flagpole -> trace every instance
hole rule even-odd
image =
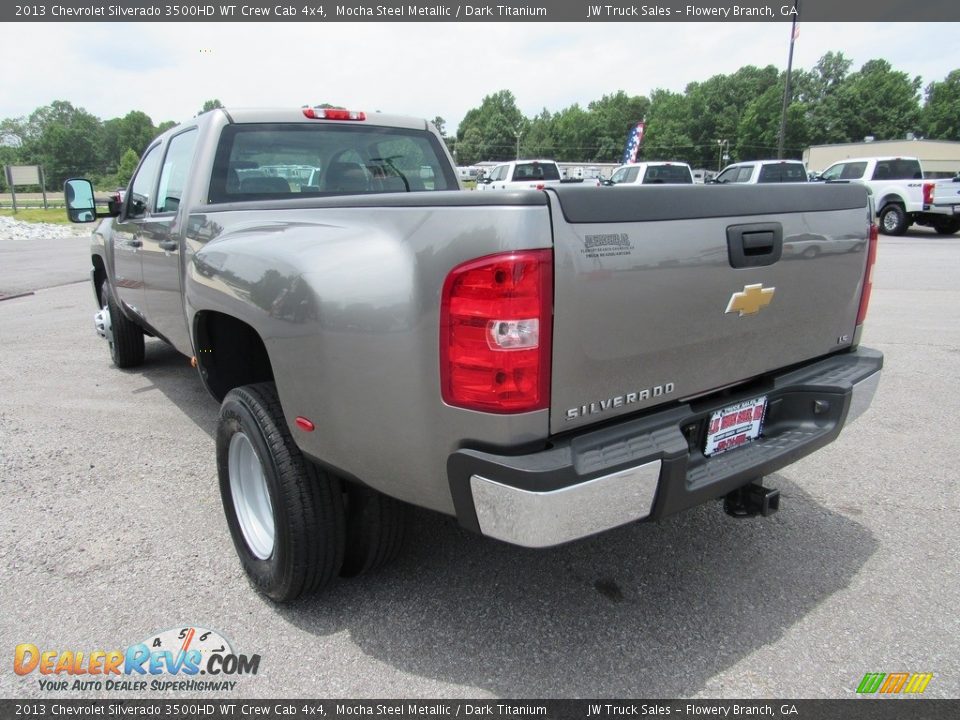
[[[796,28],[799,11],[799,0],[794,0],[794,11],[792,22],[789,51],[785,82],[779,133],[778,139],[777,158],[784,159],[784,151],[786,128],[786,119],[788,106],[791,98],[791,81],[792,65],[796,35]]]

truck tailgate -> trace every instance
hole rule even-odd
[[[869,208],[866,190],[858,185],[797,185],[785,186],[717,186],[608,188],[559,188],[549,191],[555,242],[555,285],[550,433],[555,434],[664,403],[688,398],[837,351],[852,344],[868,248]]]

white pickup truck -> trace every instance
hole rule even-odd
[[[554,160],[533,159],[506,162],[496,166],[486,175],[478,180],[476,189],[480,191],[506,191],[527,189],[542,190],[548,187],[569,183],[583,184],[584,186],[599,185],[599,180],[563,179],[557,164]]]
[[[905,157],[863,157],[846,159],[835,163],[819,174],[818,179],[825,181],[851,181],[863,184],[870,188],[878,213],[880,230],[886,234],[896,236],[903,235],[912,224],[932,227],[938,234],[952,234],[960,230],[960,221],[950,208],[936,206],[933,199],[938,183],[931,180],[924,181],[922,166],[917,158]]]
[[[694,184],[693,174],[689,165],[681,162],[643,162],[625,164],[616,169],[610,179],[601,183],[606,186],[621,186],[651,184]]]
[[[960,230],[960,175],[950,180],[937,181],[929,194],[932,194],[932,207],[937,213],[942,213],[940,222],[944,229],[940,234],[952,234]]]

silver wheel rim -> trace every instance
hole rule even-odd
[[[891,231],[895,230],[899,222],[898,211],[893,210],[886,213],[883,220],[884,230]]]
[[[235,514],[247,545],[253,555],[262,560],[269,558],[273,552],[275,540],[275,528],[272,505],[262,464],[251,442],[243,432],[237,432],[231,438],[228,455],[228,465],[231,491]]]

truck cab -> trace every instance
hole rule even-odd
[[[625,164],[616,169],[610,178],[601,184],[608,186],[617,186],[663,184],[694,184],[693,174],[689,165],[682,162],[642,162]]]

